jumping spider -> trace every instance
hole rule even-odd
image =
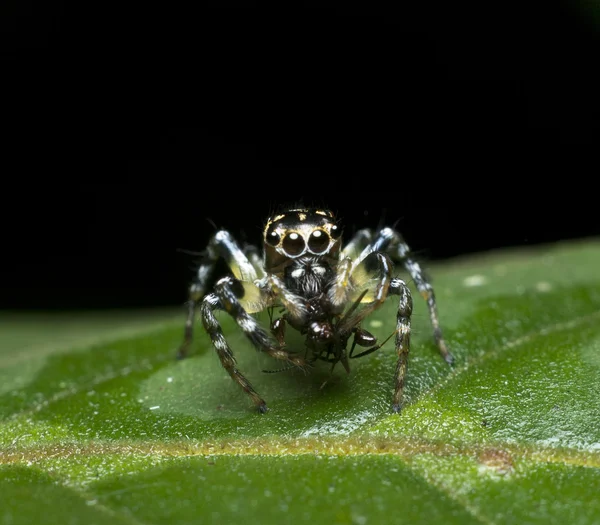
[[[254,246],[241,248],[226,230],[215,232],[208,245],[205,262],[201,263],[189,291],[188,311],[183,342],[178,352],[178,358],[184,358],[192,340],[195,309],[199,303],[202,322],[211,339],[223,367],[251,398],[260,412],[267,412],[266,403],[236,366],[236,361],[214,314],[214,310],[225,310],[235,321],[256,348],[285,363],[290,368],[306,369],[318,360],[342,364],[349,373],[348,359],[361,357],[379,349],[385,342],[377,344],[377,338],[361,327],[361,322],[393,295],[398,297],[397,322],[395,346],[398,357],[392,407],[395,412],[400,412],[410,343],[410,329],[412,306],[411,294],[405,282],[392,276],[393,260],[403,264],[410,274],[418,290],[427,302],[435,341],[443,358],[451,365],[453,359],[442,337],[433,290],[400,234],[389,226],[374,232],[368,229],[359,230],[349,242],[342,248],[342,228],[331,211],[301,208],[289,210],[269,218],[264,229],[262,258]],[[284,337],[287,323],[305,337],[306,351],[304,355],[286,351]],[[205,294],[205,288],[215,264],[221,257],[225,260],[234,275],[219,279],[212,293]],[[271,321],[270,334],[249,314],[269,310]],[[283,314],[273,320],[274,308],[280,308]],[[354,350],[357,345],[366,349],[354,356]],[[347,346],[351,337],[352,343],[348,353]]]

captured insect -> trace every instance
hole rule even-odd
[[[241,247],[227,230],[217,231],[210,240],[189,291],[188,310],[183,343],[178,351],[178,358],[185,357],[192,341],[195,312],[198,305],[203,325],[210,337],[222,365],[232,378],[250,397],[261,414],[267,411],[266,402],[236,366],[236,360],[215,315],[215,310],[223,310],[233,317],[239,327],[257,349],[284,363],[284,368],[310,369],[318,360],[332,363],[332,368],[339,362],[349,372],[349,360],[365,356],[381,348],[389,338],[378,344],[375,336],[361,327],[361,323],[390,297],[395,297],[398,302],[396,317],[395,346],[397,362],[394,374],[393,411],[398,413],[401,407],[410,345],[412,302],[411,292],[404,281],[392,276],[394,262],[403,264],[428,306],[434,339],[443,358],[451,365],[453,358],[442,336],[433,289],[399,232],[389,227],[374,230],[361,228],[344,247],[342,243],[342,226],[331,211],[312,208],[298,208],[285,211],[268,218],[264,229],[262,254],[252,245]],[[287,324],[306,338],[304,351],[291,352],[286,348],[285,333]],[[216,263],[221,257],[228,265],[232,274],[217,281],[212,292],[206,294],[206,287]],[[269,330],[262,327],[252,314],[268,309],[270,321]],[[365,349],[354,353],[357,346]]]

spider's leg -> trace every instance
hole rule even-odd
[[[266,289],[261,289],[250,283],[243,283],[232,277],[224,277],[216,283],[214,293],[225,311],[231,315],[253,345],[260,351],[264,352],[273,357],[303,369],[307,364],[302,357],[286,351],[275,341],[271,338],[267,331],[262,328],[254,317],[244,308],[244,303],[252,306],[251,311],[259,311],[269,306],[271,299]],[[252,295],[256,293],[260,294],[253,302],[249,303],[246,295]]]
[[[355,295],[355,291],[364,288],[365,281],[370,278],[369,272],[372,273],[373,268],[377,263],[373,255],[374,250],[373,246],[374,236],[370,229],[366,228],[358,231],[346,245],[342,251],[340,256],[340,260],[337,266],[335,279],[328,292],[330,303],[335,307],[341,307]],[[365,262],[367,258],[371,259]]]
[[[243,252],[256,272],[258,279],[262,279],[265,275],[262,258],[258,249],[256,246],[249,244],[243,247]]]
[[[397,314],[397,324],[395,344],[398,359],[395,374],[395,384],[392,409],[396,412],[400,412],[403,396],[404,384],[406,375],[410,345],[411,320],[412,310],[412,299],[410,290],[406,284],[400,279],[393,279],[389,289],[389,295],[399,295],[399,302]]]
[[[351,352],[354,350],[354,346],[357,341],[356,337],[368,344],[370,334],[362,332],[358,325],[391,295],[396,295],[400,296],[397,314],[397,328],[390,336],[395,334],[396,338],[395,344],[398,358],[395,374],[395,383],[393,399],[393,411],[398,412],[401,406],[410,347],[410,329],[412,310],[412,297],[409,289],[402,280],[391,277],[392,264],[389,256],[370,246],[366,247],[353,265],[351,277],[359,289],[364,289],[357,300],[367,303],[365,307],[356,313],[352,313],[341,320],[337,327],[341,331],[354,331],[355,335]],[[390,339],[388,337],[385,341],[356,355],[350,355],[353,359],[372,353],[381,347]],[[379,276],[375,286],[373,286],[374,275],[379,268]]]
[[[193,328],[196,306],[198,302],[203,296],[203,286],[194,282],[189,289],[189,297],[186,303],[187,313],[184,330],[184,336],[183,341],[179,347],[176,355],[177,359],[181,359],[185,358],[193,339]]]
[[[207,295],[201,303],[201,313],[203,325],[210,337],[223,367],[251,398],[260,412],[267,412],[266,403],[254,389],[250,383],[236,367],[236,361],[228,344],[223,335],[221,327],[213,312],[217,309],[226,311],[234,320],[255,347],[277,359],[283,360],[295,367],[303,368],[306,364],[303,358],[289,353],[282,349],[278,345],[248,312],[242,306],[246,288],[253,290],[257,289],[253,284],[243,283],[231,277],[224,277],[216,283],[214,293]],[[263,308],[267,306],[269,299],[266,292],[262,291]],[[259,309],[255,301],[254,308]]]
[[[351,278],[355,291],[363,290],[355,302],[340,320],[336,327],[341,332],[349,333],[368,316],[382,305],[387,298],[392,280],[392,272],[393,266],[389,256],[381,252],[371,252],[362,259],[358,265],[353,264]],[[357,310],[358,303],[365,304],[361,309]]]
[[[250,261],[230,234],[223,229],[214,234],[210,240],[205,253],[205,258],[198,268],[196,275],[189,288],[189,295],[187,303],[187,314],[183,341],[178,350],[177,355],[179,359],[183,358],[187,355],[189,347],[193,339],[193,327],[196,307],[206,292],[207,285],[215,265],[220,258],[224,259],[231,269],[236,278],[251,282],[257,278],[257,270],[255,264]]]
[[[373,235],[370,229],[366,228],[364,229],[358,230],[345,246],[342,251],[341,256],[342,259],[347,257],[354,259],[359,256],[366,246],[368,246],[372,240]]]
[[[443,358],[451,365],[453,361],[453,357],[448,348],[443,336],[439,321],[435,296],[433,288],[423,273],[421,267],[414,257],[408,245],[399,233],[395,230],[391,228],[383,228],[375,237],[371,244],[366,250],[384,251],[390,255],[392,259],[401,263],[410,274],[419,292],[426,301],[428,306],[430,318],[433,328],[434,339]]]
[[[222,365],[236,383],[249,395],[259,411],[264,414],[267,410],[266,403],[254,389],[250,383],[240,371],[236,368],[236,360],[222,332],[220,325],[212,310],[223,308],[216,294],[210,294],[205,296],[201,303],[200,310],[203,324],[210,337]]]

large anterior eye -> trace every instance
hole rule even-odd
[[[291,232],[285,236],[283,240],[282,247],[286,254],[293,256],[299,255],[303,252],[305,248],[305,244],[304,240],[301,235],[295,232]]]
[[[321,230],[314,230],[311,234],[308,241],[308,245],[311,251],[315,253],[322,253],[328,248],[329,244],[329,236],[325,231]]]

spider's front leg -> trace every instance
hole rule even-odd
[[[249,396],[262,414],[268,410],[265,402],[237,367],[235,358],[224,336],[220,325],[213,312],[217,309],[224,310],[231,315],[243,332],[257,349],[266,353],[272,357],[285,361],[293,366],[303,368],[306,364],[304,359],[292,354],[281,348],[246,310],[242,306],[240,299],[246,295],[246,289],[250,290],[253,295],[261,294],[255,298],[254,307],[258,310],[258,302],[262,302],[263,307],[268,306],[269,299],[266,293],[262,292],[251,283],[243,283],[231,277],[224,277],[217,282],[214,293],[207,295],[201,303],[201,314],[203,325],[211,339],[222,365],[233,379]]]
[[[198,268],[196,276],[189,288],[189,295],[187,303],[187,316],[185,324],[184,339],[177,352],[177,358],[181,359],[186,356],[193,339],[193,331],[195,312],[197,306],[204,296],[209,279],[219,258],[223,258],[231,269],[236,278],[244,281],[253,282],[257,277],[257,273],[262,273],[258,259],[254,254],[256,250],[251,247],[246,248],[247,256],[230,234],[224,230],[220,230],[213,235],[208,244],[205,258]]]
[[[374,311],[390,296],[399,296],[397,315],[397,327],[390,337],[395,334],[395,345],[398,358],[395,373],[395,383],[392,407],[395,412],[399,412],[401,408],[410,347],[410,340],[412,305],[412,298],[409,287],[401,279],[391,278],[392,266],[389,255],[378,251],[371,251],[369,245],[354,263],[350,264],[349,259],[343,259],[338,266],[338,277],[329,296],[333,298],[338,296],[347,298],[350,294],[356,294],[364,287],[362,292],[340,321],[338,328],[342,331],[353,330],[354,340],[349,354],[349,358],[357,358],[370,354],[383,346],[389,338],[365,350],[357,355],[353,355],[355,345],[368,346],[376,342],[375,338],[368,332],[359,327],[359,323]],[[367,302],[360,312],[352,313],[361,301]],[[354,290],[346,284],[353,281]],[[373,287],[373,278],[376,283]]]
[[[393,260],[400,262],[410,274],[419,292],[426,301],[428,306],[430,318],[433,328],[434,339],[443,358],[448,364],[452,364],[454,359],[448,348],[443,336],[439,321],[435,296],[433,288],[423,273],[421,267],[414,257],[409,247],[399,232],[391,228],[387,227],[378,232],[369,246],[365,248],[365,252],[370,250],[377,251],[383,251],[389,254]]]
[[[353,330],[354,338],[349,357],[358,358],[369,354],[381,348],[390,338],[365,350],[357,355],[353,355],[355,345],[368,346],[375,343],[376,339],[368,332],[359,327],[359,323],[375,310],[390,296],[399,296],[399,302],[397,312],[397,327],[390,337],[395,334],[395,345],[398,358],[395,373],[395,383],[392,407],[395,412],[399,412],[401,408],[410,347],[410,340],[412,305],[412,298],[409,287],[400,279],[391,277],[392,265],[388,255],[378,251],[364,251],[362,256],[351,266],[349,278],[360,286],[367,286],[341,320],[338,326],[340,330]],[[368,301],[359,313],[351,313],[360,301]],[[348,272],[348,262],[343,262],[339,267],[339,275]],[[341,277],[334,285],[346,289],[342,284],[346,279]],[[376,286],[372,286],[372,280],[378,272]],[[340,291],[333,291],[332,296],[339,295]]]
[[[395,374],[395,384],[392,409],[396,412],[400,412],[403,399],[403,394],[410,347],[411,318],[412,312],[412,298],[409,287],[400,279],[393,279],[389,288],[389,295],[399,295],[399,301],[397,313],[397,324],[395,345],[398,358]]]

